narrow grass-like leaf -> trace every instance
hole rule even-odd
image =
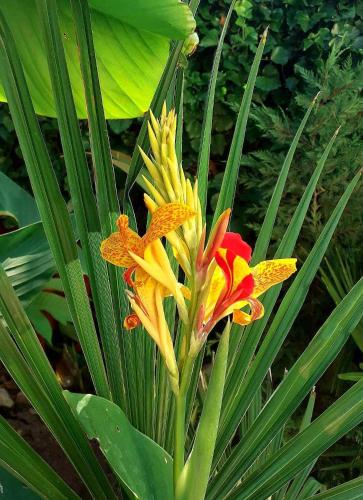
[[[275,187],[261,228],[254,248],[251,265],[255,265],[259,262],[265,259],[274,225],[276,218],[291,164],[293,160],[296,149],[301,136],[309,117],[315,105],[318,96],[316,96],[308,108],[302,121],[301,122],[292,142],[283,164]]]
[[[216,209],[214,215],[212,227],[215,224],[218,218],[224,210],[233,206],[235,192],[241,160],[242,151],[249,112],[253,94],[254,87],[260,63],[263,53],[267,37],[267,29],[263,34],[255,55],[251,68],[238,115],[227,162],[219,195]]]
[[[269,319],[282,287],[282,285],[277,285],[268,291],[263,298],[265,313],[262,319],[254,323],[249,327],[241,329],[244,333],[241,341],[233,358],[227,377],[225,395],[226,393],[225,403],[227,406],[229,397],[234,397],[234,390],[235,384],[240,383],[244,377],[249,365]],[[317,164],[316,168],[306,188],[287,229],[282,239],[274,258],[284,258],[291,257],[308,210],[319,179],[329,154],[336,138],[337,131],[332,137],[325,149]]]
[[[243,484],[236,488],[228,498],[237,500],[242,498],[246,500],[260,498],[266,498],[273,493],[280,487],[304,468],[344,435],[360,423],[363,419],[363,379],[350,389],[302,432],[292,439],[288,443],[257,471],[250,476]]]
[[[41,133],[30,97],[25,78],[12,36],[0,11],[0,59],[1,77],[5,90],[14,124],[44,227],[64,288],[65,293],[79,339],[85,355],[95,387],[98,393],[108,397],[109,391],[105,370],[83,278],[70,219],[66,205],[61,195]]]
[[[298,474],[294,478],[291,482],[285,495],[285,500],[295,500],[300,493],[302,488],[304,485],[316,463],[316,459]],[[304,414],[300,428],[300,432],[302,431],[310,425],[312,418],[316,397],[315,387],[310,394],[307,407]]]
[[[219,67],[224,41],[232,14],[237,0],[232,0],[226,17],[224,21],[223,28],[218,43],[213,62],[204,112],[201,136],[199,149],[198,166],[198,171],[197,175],[198,179],[198,189],[202,212],[204,219],[206,210],[208,190],[208,180],[210,153],[211,136],[216,85]]]
[[[99,219],[81,136],[75,107],[73,99],[70,79],[68,74],[57,12],[57,3],[53,0],[37,0],[38,8],[44,34],[45,46],[58,120],[73,205],[80,237],[89,275],[93,300],[99,325],[106,365],[106,369],[109,380],[112,397],[116,403],[121,404],[123,381],[122,382],[118,336],[112,304],[106,263],[101,258],[99,249],[102,239]],[[98,178],[104,179],[108,177],[103,173],[99,172]],[[85,89],[91,88],[89,82],[85,81]],[[114,171],[110,160],[109,170]],[[107,233],[111,233],[111,224]]]
[[[4,418],[0,416],[0,465],[13,474],[24,483],[28,485],[32,491],[36,492],[44,498],[61,499],[75,499],[79,498],[74,492],[49,465],[45,462],[7,422]],[[2,492],[6,497],[7,493],[5,485],[3,485]]]
[[[331,314],[309,345],[288,373],[267,403],[242,442],[237,445],[211,484],[210,495],[222,495],[222,484],[224,494],[233,487],[235,483],[254,461],[260,453],[300,404],[308,392],[314,385],[338,354],[348,339],[351,332],[359,322],[363,314],[363,277]]]
[[[32,404],[39,415],[60,444],[92,495],[101,498],[115,498],[112,490],[98,463],[90,450],[89,445],[79,425],[69,415],[70,408],[65,404],[60,412],[60,405],[51,401],[49,396],[56,396],[55,392],[46,391],[43,383],[36,372],[29,367],[22,354],[12,339],[5,325],[0,320],[0,333],[1,337],[0,352],[0,359],[18,386]]]
[[[317,495],[307,497],[307,500],[323,500],[327,499],[332,500],[360,500],[363,496],[363,476],[359,476],[358,478],[354,479],[336,487],[328,490]]]
[[[233,435],[240,421],[252,400],[256,384],[261,384],[267,372],[287,335],[303,304],[311,283],[320,265],[336,227],[352,193],[362,174],[358,173],[349,184],[334,210],[310,253],[286,294],[279,308],[255,358],[242,384],[238,385],[225,409],[224,417],[221,423],[219,431],[219,438],[216,450],[215,460],[217,461]]]

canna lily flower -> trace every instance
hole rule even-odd
[[[192,218],[195,214],[188,206],[178,203],[169,203],[158,208],[152,213],[151,222],[144,236],[140,236],[129,227],[128,217],[122,213],[117,221],[118,231],[112,234],[105,240],[101,244],[100,252],[103,258],[107,261],[117,266],[126,268],[127,269],[124,275],[125,280],[130,286],[134,287],[139,283],[132,281],[132,276],[137,269],[139,264],[138,259],[143,258],[146,250],[150,244],[162,237],[176,231],[180,225]]]
[[[263,316],[264,308],[258,297],[271,287],[289,278],[296,270],[296,259],[290,258],[264,261],[251,268],[249,266],[252,252],[251,248],[238,233],[226,232],[220,245],[214,256],[215,260],[212,277],[207,297],[203,326],[201,330],[201,334],[207,334],[219,320],[231,314],[233,315],[233,322],[243,325],[247,325]],[[249,306],[251,312],[247,313],[241,310],[244,306]]]

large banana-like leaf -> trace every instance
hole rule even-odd
[[[142,499],[169,500],[173,499],[172,484],[172,458],[158,445],[131,425],[126,416],[118,406],[106,399],[88,394],[76,394],[65,391],[64,396],[90,439],[96,438],[101,449],[117,477],[129,492],[131,497]]]
[[[169,40],[174,39],[184,39],[194,30],[195,24],[193,16],[187,5],[175,0],[137,0],[130,2],[123,0],[90,0],[89,4],[92,8],[93,33],[104,107],[107,118],[122,118],[140,116],[148,109],[167,60],[169,51]],[[56,112],[40,27],[40,20],[36,6],[36,0],[13,0],[9,2],[2,2],[1,9],[7,20],[13,33],[24,68],[31,95],[37,114],[56,117]],[[87,117],[83,85],[78,60],[78,53],[70,5],[66,0],[58,0],[59,11],[69,72],[78,115],[81,119]],[[0,80],[0,100],[5,101],[5,96]]]

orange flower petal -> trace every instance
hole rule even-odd
[[[255,285],[253,292],[253,297],[257,297],[274,285],[279,283],[290,277],[296,270],[296,259],[292,258],[285,259],[278,259],[261,262],[252,269],[252,274],[254,279]]]
[[[117,266],[124,267],[131,267],[135,262],[129,254],[130,251],[138,255],[143,254],[143,249],[142,238],[135,232],[128,227],[128,217],[125,215],[121,215],[118,219],[117,224],[120,230],[110,235],[110,237],[103,241],[100,249],[102,257],[107,261]]]
[[[175,203],[169,203],[160,207],[153,212],[150,225],[146,233],[143,238],[143,243],[145,247],[152,242],[164,236],[170,232],[174,231],[182,224],[195,215],[195,212],[186,205]]]
[[[133,313],[133,314],[128,315],[125,319],[123,324],[125,329],[127,330],[131,330],[135,328],[141,324],[141,322],[137,314]]]

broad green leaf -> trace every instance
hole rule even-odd
[[[78,497],[58,475],[24,440],[6,421],[3,417],[0,417],[0,495],[5,499],[28,500],[33,500],[41,498],[64,499],[76,499]]]
[[[38,222],[0,236],[0,260],[18,296],[25,306],[38,294],[51,277],[56,270],[55,263],[45,236],[42,222]]]
[[[64,394],[74,413],[78,418],[90,439],[97,439],[101,449],[113,470],[124,486],[138,498],[143,499],[168,500],[173,498],[172,467],[172,459],[165,451],[152,440],[135,429],[118,406],[103,398],[91,395],[75,394],[65,391]]]
[[[138,30],[143,30],[163,36],[173,40],[185,39],[195,28],[195,22],[191,12],[186,3],[182,3],[175,0],[154,0],[150,2],[143,0],[134,0],[132,3],[118,0],[109,0],[106,2],[103,0],[89,0],[90,7],[102,13],[119,20],[128,24]]]
[[[229,338],[231,325],[228,321],[220,341],[210,380],[199,423],[195,436],[195,440],[192,450],[178,482],[176,496],[179,500],[191,500],[204,498],[207,488],[212,462],[215,445],[222,402],[225,378],[228,359]]]
[[[52,344],[52,337],[53,333],[52,326],[48,319],[43,312],[45,312],[61,324],[66,325],[72,321],[67,302],[64,296],[53,292],[51,288],[47,288],[41,291],[29,305],[26,309],[26,312],[36,332],[41,335],[50,344]]]
[[[107,118],[122,118],[140,116],[148,109],[168,57],[170,39],[184,39],[194,30],[195,24],[194,19],[188,7],[177,0],[160,0],[153,2],[146,0],[138,0],[134,2],[93,0],[91,3],[94,38],[104,106]],[[48,116],[56,116],[56,112],[41,34],[40,23],[35,0],[13,0],[9,2],[2,2],[1,9],[7,20],[13,33],[25,71],[33,102],[37,113]],[[69,2],[65,0],[58,1],[61,12],[61,25],[67,56],[67,60],[78,117],[83,118],[87,117],[83,86],[79,68],[77,47]],[[5,101],[5,94],[0,85],[0,99]]]
[[[18,500],[31,500],[40,499],[41,497],[37,495],[33,492],[18,479],[13,475],[12,475],[4,468],[0,467],[0,490],[2,494],[7,498],[15,498]]]
[[[19,186],[4,174],[0,171],[0,212],[9,212],[15,217],[18,223],[18,227],[22,227],[31,224],[40,220],[40,216],[35,202],[31,195]]]

